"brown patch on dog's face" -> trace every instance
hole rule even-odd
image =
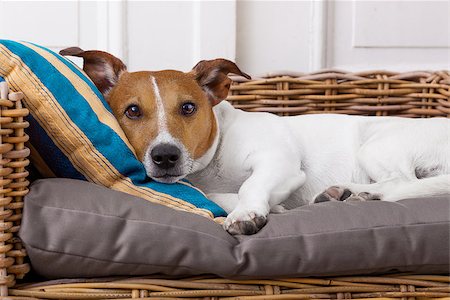
[[[142,160],[145,151],[149,141],[156,137],[158,128],[157,126],[156,105],[151,86],[150,78],[148,72],[136,72],[132,73],[127,73],[123,74],[116,85],[106,97],[115,117],[124,131],[130,143],[134,148],[139,159]],[[126,114],[128,107],[135,105],[141,110],[142,118],[130,119]]]
[[[203,156],[213,143],[217,133],[217,125],[210,101],[198,84],[192,74],[175,71],[162,71],[158,72],[142,72],[126,73],[121,76],[117,84],[107,96],[107,100],[114,114],[135,150],[140,160],[144,161],[144,156],[152,141],[156,139],[161,129],[157,121],[161,118],[158,114],[156,94],[152,84],[152,77],[154,78],[159,90],[159,94],[162,100],[168,133],[180,142],[186,148],[191,158],[195,160]],[[132,106],[137,106],[141,113],[140,117],[133,119],[128,116],[126,112]],[[190,114],[183,113],[184,104],[193,104],[195,108],[194,112]]]

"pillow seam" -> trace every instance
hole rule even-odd
[[[85,256],[72,253],[68,253],[61,251],[51,250],[47,249],[43,249],[39,247],[24,242],[24,244],[32,248],[36,249],[40,251],[52,253],[57,254],[68,255],[83,258],[91,259],[107,263],[116,263],[128,265],[145,265],[159,267],[166,267],[175,268],[180,267],[180,265],[160,265],[141,262],[123,262],[111,260],[102,259],[89,256]],[[202,272],[201,270],[186,266],[181,266],[183,268]]]

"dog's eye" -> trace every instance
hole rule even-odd
[[[181,113],[186,116],[192,115],[196,110],[196,105],[194,103],[190,102],[185,102],[187,103],[183,103],[181,107]]]
[[[136,105],[131,105],[126,109],[125,114],[126,116],[131,119],[137,119],[141,117],[142,115],[142,114],[139,107]]]

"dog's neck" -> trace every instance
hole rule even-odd
[[[213,111],[215,118],[217,126],[217,130],[216,135],[213,142],[211,146],[208,150],[201,158],[196,160],[193,165],[192,169],[190,173],[194,175],[199,173],[210,165],[213,160],[217,157],[220,152],[222,136],[226,129],[232,122],[229,122],[233,119],[232,115],[236,110],[228,101],[223,101],[217,105],[213,107]]]

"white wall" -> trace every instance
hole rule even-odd
[[[92,1],[10,1],[0,0],[0,37],[33,41],[57,49],[77,45],[86,49],[100,49],[108,51],[122,58],[132,71],[147,69],[151,70],[171,68],[188,71],[198,60],[219,57],[235,60],[243,70],[253,75],[282,70],[289,70],[306,72],[326,68],[338,68],[352,71],[374,69],[404,70],[427,69],[450,69],[449,45],[450,41],[449,23],[450,1],[362,1],[247,1],[241,0],[219,1]]]

